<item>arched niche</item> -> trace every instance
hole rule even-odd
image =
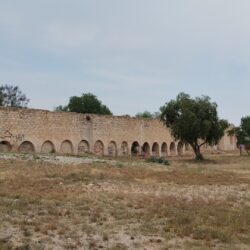
[[[179,156],[183,155],[183,150],[184,146],[182,142],[180,141],[179,143],[178,141],[177,150]]]
[[[140,154],[140,146],[138,142],[136,141],[135,140],[132,144],[131,149],[131,155],[134,156],[138,156],[136,155]]]
[[[142,147],[142,154],[145,156],[149,156],[150,154],[150,146],[148,142],[145,142]]]
[[[113,141],[111,141],[108,145],[108,154],[109,156],[113,156],[113,157],[117,156],[117,146],[115,142]]]
[[[123,156],[127,156],[128,154],[128,150],[129,152],[128,147],[128,143],[125,141],[123,141],[121,145],[121,155]]]
[[[89,144],[87,140],[82,140],[78,145],[78,153],[79,155],[83,155],[89,152]]]
[[[41,149],[41,153],[47,153],[45,154],[55,153],[55,149],[54,144],[50,141],[48,140],[44,142]]]
[[[11,144],[7,141],[1,141],[0,144],[0,152],[10,152],[12,148]]]
[[[94,147],[94,154],[99,155],[97,156],[102,156],[104,153],[104,145],[102,141],[100,140],[99,140],[95,142]]]
[[[159,156],[159,145],[156,141],[154,144],[153,142],[152,150],[152,154],[155,156]]]
[[[171,142],[170,147],[170,154],[171,156],[175,156],[176,154],[176,147],[175,142]]]
[[[19,152],[22,153],[33,153],[35,152],[35,148],[32,142],[28,141],[25,141],[21,143],[19,147]]]
[[[62,142],[61,145],[60,149],[60,153],[65,154],[73,154],[73,145],[71,141],[70,140],[66,140]]]
[[[163,142],[161,148],[161,155],[162,157],[166,157],[168,153],[167,143],[165,142]]]

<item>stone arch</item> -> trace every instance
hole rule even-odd
[[[33,143],[29,141],[25,141],[21,143],[19,147],[19,152],[24,153],[33,153],[35,152],[35,148],[33,144],[31,144]]]
[[[140,146],[138,142],[136,141],[134,141],[131,147],[131,155],[135,156],[139,154],[140,154]]]
[[[177,147],[178,156],[179,155],[183,155],[183,150],[184,146],[182,142],[180,141],[179,140]]]
[[[154,142],[152,148],[152,154],[155,156],[159,156],[159,144],[156,142]]]
[[[123,156],[128,155],[128,143],[125,141],[123,141],[121,145],[121,153]]]
[[[60,153],[65,154],[72,154],[73,152],[73,145],[71,141],[69,140],[64,140],[61,144]]]
[[[150,146],[148,142],[145,142],[142,147],[142,154],[146,155],[144,156],[149,156],[150,154]]]
[[[190,151],[191,149],[190,144],[186,143],[185,144],[185,151]]]
[[[78,153],[80,155],[82,155],[89,152],[89,144],[87,140],[82,140],[78,145],[78,149],[77,147]]]
[[[230,135],[229,138],[231,146],[232,145],[234,144],[234,136]]]
[[[102,156],[104,153],[104,145],[102,141],[100,140],[99,140],[95,142],[94,147],[94,153],[97,155]]]
[[[175,142],[171,142],[170,147],[170,154],[171,156],[175,156],[176,154],[176,147]]]
[[[10,152],[12,148],[11,144],[7,141],[1,141],[0,144],[0,152]]]
[[[48,140],[44,142],[41,149],[41,153],[45,153],[47,154],[51,153],[55,153],[55,149],[54,144],[50,141]]]
[[[161,155],[162,157],[166,157],[168,155],[168,151],[167,144],[166,142],[163,142],[161,148]]]
[[[113,141],[111,141],[108,145],[108,154],[109,156],[113,156],[113,157],[117,156],[117,146],[115,142]]]

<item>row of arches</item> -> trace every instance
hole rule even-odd
[[[25,141],[21,143],[18,148],[18,152],[23,153],[32,153],[37,152],[33,143],[29,141]],[[45,141],[42,145],[41,149],[41,153],[47,153],[47,154],[56,152],[54,144],[50,141]],[[71,142],[67,140],[61,144],[60,153],[64,153],[65,154],[69,153],[73,153],[73,146]],[[11,144],[7,141],[1,141],[0,144],[0,152],[9,152],[13,149],[12,148]]]
[[[163,142],[161,146],[160,148],[160,146],[157,142],[153,143],[152,148],[152,153],[150,146],[148,142],[145,142],[142,146],[140,152],[140,146],[138,142],[134,142],[132,145],[131,152],[132,155],[135,155],[140,153],[145,156],[153,155],[154,156],[158,156],[160,155],[164,157],[166,156],[182,155],[184,154],[184,145],[182,142],[178,142],[177,147],[175,142],[171,142],[168,151],[168,146],[166,142]],[[189,149],[186,145],[185,150],[189,150]]]
[[[165,157],[167,156],[184,155],[184,149],[186,153],[191,148],[187,145],[185,145],[181,142],[171,142],[169,146],[166,142],[159,144],[158,142],[154,142],[150,148],[150,143],[146,142],[141,146],[138,141],[134,141],[130,148],[126,141],[123,141],[120,146],[120,149],[115,141],[110,141],[107,147],[106,153],[104,144],[101,140],[97,140],[94,144],[93,150],[91,151],[89,143],[87,140],[83,140],[78,144],[77,151],[77,155],[83,155],[87,153],[92,152],[96,155],[100,156],[106,154],[114,157],[119,155],[122,156],[126,156],[130,154],[133,156],[142,155],[146,157],[151,155],[156,156],[161,156]],[[66,140],[62,142],[58,151],[55,148],[55,146],[52,141],[48,140],[42,144],[41,149],[41,153],[49,154],[52,153],[72,154],[75,153],[73,145],[70,140]],[[33,143],[29,141],[25,141],[20,144],[18,148],[18,152],[25,153],[32,153],[37,152]],[[11,144],[7,141],[0,141],[0,152],[8,152],[12,150]]]

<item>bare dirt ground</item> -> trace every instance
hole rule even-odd
[[[0,158],[0,249],[96,249],[122,250],[131,249],[250,249],[250,157],[233,155],[209,155],[207,161],[203,163],[196,163],[190,157],[170,159],[171,166],[165,166],[153,163],[148,163],[143,160],[96,158],[91,156],[85,157],[74,157],[2,154]]]

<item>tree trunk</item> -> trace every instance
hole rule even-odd
[[[200,161],[204,160],[204,158],[200,151],[200,146],[198,144],[194,144],[196,145],[192,146],[196,157],[195,159],[198,161]]]

